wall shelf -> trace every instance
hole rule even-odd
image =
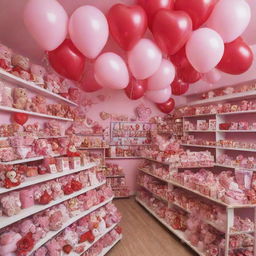
[[[39,175],[32,177],[26,178],[26,180],[18,186],[17,187],[13,187],[9,189],[4,188],[0,188],[0,194],[3,194],[12,191],[16,190],[33,185],[47,181],[58,178],[68,175],[76,173],[82,171],[87,170],[96,166],[98,165],[95,163],[90,163],[85,166],[81,167],[80,168],[66,171],[54,173],[45,174],[43,175]]]
[[[66,222],[65,223],[60,230],[55,231],[51,231],[47,233],[45,237],[37,242],[34,247],[28,254],[28,256],[32,255],[33,253],[47,242],[57,235],[59,233],[72,224],[77,221],[81,218],[87,215],[105,205],[113,200],[113,197],[99,204],[92,207],[88,210],[84,211],[78,215],[71,218]]]
[[[58,120],[63,121],[74,121],[73,119],[60,117],[51,115],[44,114],[35,112],[27,111],[23,110],[10,107],[0,106],[0,111],[10,112],[19,113],[24,113],[29,115],[32,116],[40,117],[45,118]]]
[[[111,245],[103,249],[102,252],[97,256],[105,256],[118,242],[122,239],[122,235],[120,235],[120,237]]]
[[[13,75],[1,69],[0,70],[0,78],[2,78],[4,80],[19,86],[30,90],[40,94],[51,98],[60,100],[66,103],[68,103],[74,106],[79,106],[74,102],[69,100],[63,97],[58,94],[52,92],[46,89],[42,88],[38,85],[33,82],[27,81]]]
[[[45,205],[33,205],[35,206],[29,208],[23,209],[16,215],[8,217],[9,216],[1,216],[0,219],[0,229],[12,224],[20,220],[32,215],[36,213],[47,209],[55,205],[59,204],[72,198],[76,197],[89,191],[99,187],[105,184],[107,182],[105,181],[96,185],[84,188],[76,192],[69,195],[66,195],[61,198],[57,200],[51,201],[49,204]]]

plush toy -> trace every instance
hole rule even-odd
[[[56,239],[55,238],[46,243],[46,248],[47,246],[49,256],[54,256],[61,255],[61,252],[62,248]]]
[[[44,247],[40,247],[35,253],[35,256],[46,256],[47,254],[47,248],[43,246]]]
[[[25,110],[27,106],[28,100],[27,92],[26,89],[22,88],[14,88],[13,91],[13,107],[18,109],[22,109]]]
[[[152,112],[153,111],[149,108],[145,107],[145,105],[141,104],[135,109],[135,110],[137,114],[139,121],[147,121],[149,119]]]
[[[36,231],[36,227],[32,220],[31,219],[27,219],[23,221],[22,221],[19,226],[20,233],[23,237],[24,236],[28,233],[31,232],[33,235]]]
[[[56,231],[60,229],[61,229],[62,225],[63,225],[62,212],[60,210],[56,209],[53,209],[48,212],[49,224],[49,229],[52,231]]]
[[[10,188],[14,187],[19,186],[21,182],[20,180],[21,178],[19,174],[13,169],[11,170],[6,172],[5,174],[4,187],[6,188]]]
[[[13,64],[12,74],[14,74],[16,76],[28,81],[28,80],[32,80],[32,76],[30,73],[30,63],[29,59],[21,55],[15,54],[12,57],[12,66]]]
[[[41,85],[43,88],[45,83],[44,81],[44,77],[46,73],[46,72],[45,68],[39,65],[33,64],[31,64],[31,68],[30,68],[32,76],[32,81],[39,85]]]
[[[30,111],[37,112],[45,114],[47,114],[47,111],[46,98],[43,96],[38,95],[32,98],[32,104],[30,108],[31,108]]]
[[[4,70],[9,72],[10,71],[12,70],[12,66],[11,62],[12,54],[13,54],[11,49],[2,44],[0,44],[0,68],[4,69]]]
[[[14,255],[14,253],[17,249],[17,242],[21,240],[22,236],[20,234],[13,231],[11,231],[1,234],[0,239],[0,256],[13,255]]]
[[[75,88],[69,88],[68,91],[69,96],[70,100],[75,101],[75,102],[79,101],[81,95],[79,89]]]
[[[48,216],[40,213],[33,216],[33,223],[35,224],[36,228],[36,230],[33,236],[36,241],[40,240],[42,237],[46,237],[45,236],[49,230],[49,220]]]
[[[67,156],[70,157],[80,157],[80,153],[77,151],[76,147],[72,144],[68,146],[67,152]]]
[[[15,215],[19,213],[21,209],[21,204],[19,196],[19,192],[13,192],[8,195],[3,196],[0,201],[2,206],[3,213],[7,215],[7,216],[11,216]]]
[[[50,91],[55,93],[59,93],[61,88],[61,82],[60,77],[52,73],[53,74],[47,74],[45,78],[46,86],[46,88]]]

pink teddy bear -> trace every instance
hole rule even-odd
[[[12,54],[13,54],[11,49],[2,44],[0,44],[0,68],[1,68],[7,71],[11,71],[12,70],[12,66],[11,62]]]
[[[23,221],[22,221],[19,226],[20,232],[21,235],[24,236],[28,233],[31,232],[33,235],[36,231],[36,227],[32,221],[31,219],[27,219]]]
[[[48,90],[55,93],[59,93],[61,89],[61,81],[59,77],[57,75],[53,74],[50,74],[46,75],[46,80],[45,78],[46,84],[46,86]]]
[[[11,216],[15,215],[19,213],[21,209],[21,204],[19,196],[19,192],[14,192],[2,197],[0,201],[3,209],[3,213],[7,215],[7,216]]]
[[[30,68],[32,76],[34,82],[42,87],[44,87],[44,77],[46,73],[46,72],[45,68],[39,65],[33,64],[32,63]]]
[[[0,238],[0,256],[12,256],[13,254],[17,249],[17,243],[22,237],[20,234],[13,231],[8,231],[10,232],[3,233]]]

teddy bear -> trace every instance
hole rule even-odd
[[[5,174],[5,178],[3,186],[6,188],[10,188],[14,187],[19,186],[21,182],[21,178],[19,174],[13,169],[12,170],[8,170]]]
[[[19,109],[25,110],[27,106],[28,98],[26,89],[22,88],[14,88],[13,91],[13,107]]]
[[[10,71],[12,70],[12,55],[13,53],[11,49],[2,44],[0,44],[0,68],[4,69],[4,70],[9,72]]]
[[[4,106],[12,107],[13,102],[12,93],[12,88],[8,87],[4,82],[0,81],[0,103],[3,107]]]
[[[49,232],[49,220],[48,216],[44,215],[44,213],[38,213],[40,214],[35,214],[33,217],[33,223],[34,223],[36,227],[35,234],[34,232],[33,237],[35,241],[39,241],[41,238],[46,236],[47,232]]]
[[[30,72],[30,62],[28,58],[21,55],[15,54],[13,54],[12,59],[12,64],[13,66],[12,71],[11,73],[16,76],[23,79],[28,81],[31,80],[32,80],[32,76]]]
[[[46,99],[44,96],[37,95],[32,98],[32,105],[29,107],[31,108],[30,111],[36,112],[44,114],[47,114],[47,110]]]
[[[11,216],[15,215],[19,213],[21,209],[21,204],[19,196],[19,192],[15,192],[11,193],[2,197],[0,200],[0,202],[2,206],[3,213],[7,215],[7,216]]]
[[[30,68],[32,76],[32,81],[39,85],[43,88],[44,88],[45,84],[44,78],[46,74],[46,72],[45,68],[39,65],[33,64],[32,63]]]
[[[32,234],[36,232],[36,227],[32,220],[30,219],[25,219],[27,220],[23,220],[19,225],[20,234],[23,236],[30,232],[32,233]]]
[[[51,74],[47,74],[45,78],[46,88],[48,90],[54,93],[59,93],[61,88],[61,82],[60,77],[52,73]]]
[[[13,231],[8,231],[10,232],[6,232],[2,234],[1,233],[0,240],[0,256],[13,255],[14,255],[14,253],[17,249],[17,242],[21,240],[22,236],[20,234]]]

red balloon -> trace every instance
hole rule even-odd
[[[144,94],[146,90],[146,84],[145,80],[137,80],[134,78],[132,78],[128,86],[124,89],[126,94],[129,99],[136,100],[144,96]]]
[[[76,48],[70,39],[66,39],[59,47],[52,51],[48,52],[48,54],[49,62],[56,72],[65,77],[72,80],[79,81],[81,78],[84,70],[85,64],[85,58],[81,52]]]
[[[173,111],[173,110],[175,107],[175,100],[172,98],[170,98],[167,102],[159,104],[156,104],[159,109],[164,113],[168,114]]]
[[[230,43],[225,44],[225,49],[224,54],[221,60],[217,66],[218,69],[224,72],[229,74],[238,75],[243,73],[247,71],[251,66],[253,62],[253,53],[250,47],[245,43],[241,37],[237,38],[237,39]]]
[[[120,47],[127,51],[131,50],[136,43],[140,40],[146,31],[147,27],[147,17],[145,12],[142,7],[136,5],[132,6],[128,6],[121,4],[116,4],[109,10],[108,17],[108,21],[110,29],[111,34],[116,42],[120,45]]]
[[[83,76],[79,85],[80,89],[81,89],[86,92],[94,92],[99,90],[103,88],[96,82],[94,75],[94,68],[93,63],[88,63],[90,62],[86,63],[85,72]]]
[[[184,46],[182,49],[181,49],[175,54],[171,56],[170,55],[170,59],[174,65],[178,68],[182,68],[188,65],[190,65],[190,64],[186,56],[186,51]]]
[[[13,120],[17,123],[21,125],[24,125],[28,120],[28,114],[24,113],[14,113],[13,116]]]
[[[159,10],[155,16],[152,29],[153,35],[157,43],[162,50],[169,55],[172,55],[178,52],[185,44],[188,40],[192,32],[192,22],[189,16],[185,12],[179,11]]]
[[[202,78],[202,75],[193,68],[192,65],[188,64],[188,65],[182,68],[177,69],[177,77],[183,81],[183,82],[188,83],[194,83],[198,81]]]
[[[189,88],[189,84],[184,82],[180,79],[176,77],[172,84],[171,85],[172,90],[172,94],[178,96],[182,95],[187,92]]]
[[[198,28],[208,19],[214,8],[216,4],[219,0],[176,0],[175,3],[174,8],[175,10],[184,11],[189,14],[192,20],[193,24],[193,28],[194,30]]]
[[[149,27],[150,29],[152,27],[153,19],[154,19],[154,15],[161,9],[165,9],[170,10],[173,8],[174,4],[174,0],[139,0],[138,3],[143,7],[146,12],[148,17],[148,21]]]

